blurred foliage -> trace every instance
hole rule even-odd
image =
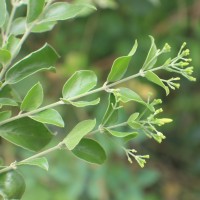
[[[184,40],[188,43],[195,68],[196,83],[192,83],[182,79],[182,87],[168,98],[159,88],[139,79],[129,82],[129,86],[146,98],[149,91],[156,97],[164,98],[165,115],[175,120],[172,124],[165,126],[163,131],[168,138],[162,144],[158,145],[152,140],[141,137],[131,145],[140,152],[150,154],[151,158],[145,169],[140,170],[136,163],[130,165],[122,152],[113,144],[99,135],[97,136],[110,155],[106,163],[102,166],[91,165],[79,160],[69,153],[63,152],[57,152],[49,156],[50,170],[48,174],[39,169],[23,168],[27,184],[27,190],[22,200],[40,199],[45,200],[80,200],[84,199],[91,200],[161,200],[198,200],[200,196],[200,115],[199,70],[198,66],[200,62],[200,0],[175,0],[171,1],[159,0],[87,0],[97,6],[98,10],[92,13],[86,13],[77,19],[61,23],[51,32],[43,34],[32,35],[26,43],[23,50],[24,55],[37,48],[47,41],[55,47],[61,56],[60,63],[58,63],[56,74],[44,73],[36,78],[23,81],[16,86],[16,90],[20,91],[23,96],[31,85],[39,80],[45,84],[46,102],[52,102],[60,96],[61,87],[66,80],[75,70],[84,69],[94,69],[103,82],[115,58],[128,53],[134,41],[138,39],[140,47],[132,63],[132,68],[127,72],[133,74],[139,70],[149,47],[148,35],[153,35],[156,39],[157,46],[161,48],[166,41],[172,46],[172,52],[177,51]],[[85,109],[67,108],[59,108],[65,119],[67,126],[64,130],[60,129],[54,129],[59,133],[58,137],[62,137],[79,121],[85,119],[88,115],[102,118],[102,113],[106,106],[106,96],[96,110],[92,107]],[[28,156],[24,152],[5,143],[2,149],[8,163],[13,160],[11,152],[15,152],[19,159]],[[137,105],[128,104],[125,112],[120,114],[122,119],[137,109]]]

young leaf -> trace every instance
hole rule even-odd
[[[44,22],[51,21],[65,20],[76,17],[77,15],[81,13],[86,9],[91,8],[91,9],[95,9],[94,7],[88,4],[71,4],[63,2],[58,2],[51,5],[46,9],[42,18],[42,21],[46,21]]]
[[[100,98],[95,99],[97,100],[89,101],[76,101],[78,102],[67,101],[67,103],[69,103],[74,106],[77,107],[84,107],[93,105],[97,105],[100,101]],[[64,99],[63,101],[65,101]]]
[[[128,124],[131,128],[136,129],[141,129],[142,127],[142,126],[139,122],[133,121],[128,121]]]
[[[72,98],[75,96],[83,94],[87,92],[96,86],[97,82],[97,78],[94,72],[89,70],[80,70],[82,71],[75,72],[68,80],[64,85],[62,90],[63,98],[63,99],[67,99]]]
[[[48,110],[43,111],[39,113],[35,114],[29,117],[36,121],[46,124],[50,124],[61,127],[64,127],[64,122],[62,118],[58,112],[56,110],[52,109],[48,109]]]
[[[6,20],[7,11],[6,6],[6,1],[4,0],[0,0],[0,28],[3,26]]]
[[[15,50],[16,52],[16,49],[19,43],[20,39],[15,37],[16,36],[11,35],[11,37],[10,35],[5,46],[5,50],[6,48],[11,54],[13,57]],[[21,48],[17,49],[20,50],[20,49]]]
[[[132,49],[128,55],[126,56],[120,57],[115,60],[113,64],[110,72],[107,79],[107,82],[114,82],[121,79],[124,75],[127,70],[127,69],[132,57],[135,53],[137,49],[138,45],[137,40],[136,40],[134,45]]]
[[[45,4],[45,0],[38,0],[40,1],[32,0],[28,0],[27,11],[27,22],[29,23],[35,20],[36,20],[43,10]]]
[[[49,143],[53,135],[52,134],[43,124],[35,121],[29,118],[22,118],[5,124],[0,126],[0,136],[14,144],[26,149],[33,151],[38,151],[40,150]]]
[[[128,122],[135,122],[135,121],[138,117],[140,113],[136,112],[134,113],[129,117]]]
[[[52,64],[53,66],[58,58],[58,54],[56,52],[50,45],[46,44],[42,47],[42,48],[30,54],[15,64],[7,71],[6,76],[6,83],[8,84],[12,84],[16,83],[33,74],[34,74],[39,71],[46,70],[51,70],[56,68],[52,67]]]
[[[32,32],[36,33],[40,33],[44,32],[51,31],[56,24],[56,22],[52,21],[48,22],[41,22],[36,24],[31,31]]]
[[[0,122],[5,120],[11,117],[12,113],[11,111],[2,111],[4,112],[0,112]]]
[[[164,84],[160,78],[153,72],[152,71],[148,71],[145,73],[145,77],[150,81],[158,85],[163,88],[166,92],[166,95],[170,94],[169,93],[169,88],[166,86]]]
[[[18,105],[13,99],[7,98],[0,98],[0,105],[3,106],[18,106]]]
[[[2,64],[6,64],[11,58],[11,54],[8,50],[4,49],[0,49],[0,63]]]
[[[125,132],[117,131],[106,128],[106,132],[107,131],[112,135],[116,137],[120,137],[121,138],[125,137],[130,136],[133,138],[137,136],[139,134],[136,132]]]
[[[65,144],[69,150],[71,150],[75,148],[76,146],[84,136],[90,132],[94,128],[96,124],[96,120],[95,119],[93,120],[86,120],[79,123],[73,128],[63,141],[64,141]]]
[[[39,167],[47,171],[48,171],[49,167],[49,165],[47,159],[44,157],[40,158],[36,158],[26,161],[19,162],[17,165],[30,165]]]
[[[43,89],[41,84],[39,83],[38,83],[34,85],[28,92],[22,102],[21,107],[20,106],[21,111],[31,111],[36,109],[42,104],[43,100]]]
[[[22,176],[17,172],[13,170],[11,171],[9,171],[2,174],[0,174],[0,194],[4,199],[8,200],[16,200],[21,199],[21,198],[25,191],[25,186],[26,188],[25,182]]]
[[[151,40],[151,46],[149,50],[148,54],[144,63],[142,67],[142,69],[151,69],[155,64],[157,60],[156,53],[157,55],[157,48],[155,44],[154,39],[152,36],[149,36]]]
[[[17,18],[13,21],[10,32],[11,34],[16,36],[24,34],[26,29],[26,18],[24,17],[21,17]]]
[[[101,145],[94,140],[85,138],[83,138],[79,143],[72,151],[77,157],[88,162],[98,164],[103,164],[105,162],[106,158],[106,154],[104,150]]]

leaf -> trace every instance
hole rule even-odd
[[[50,21],[65,20],[76,17],[79,14],[83,12],[84,12],[84,10],[89,8],[94,9],[95,9],[94,7],[88,4],[71,4],[63,2],[58,2],[51,5],[46,9],[42,18],[42,21],[46,21],[44,22]]]
[[[43,89],[41,84],[39,83],[38,83],[34,85],[28,92],[22,102],[21,107],[20,106],[21,111],[31,111],[37,109],[42,104],[43,100]]]
[[[0,196],[1,194],[3,198],[7,200],[16,200],[21,199],[22,195],[24,194],[26,185],[25,184],[24,178],[17,172],[13,170],[11,171],[0,174]]]
[[[6,20],[7,11],[6,6],[6,1],[4,0],[0,0],[0,28],[3,26]]]
[[[64,85],[62,90],[63,98],[63,99],[67,99],[72,98],[79,95],[83,94],[87,92],[96,86],[97,82],[97,78],[94,72],[89,70],[80,70],[82,71],[75,72],[68,80]]]
[[[22,118],[5,124],[0,126],[0,136],[12,143],[23,148],[33,151],[38,151],[40,150],[49,143],[53,135],[51,133],[44,125],[31,119],[27,118]]]
[[[60,127],[64,127],[64,122],[62,118],[58,112],[56,110],[52,109],[47,109],[47,110],[40,112],[29,117],[36,121],[46,124],[50,124],[55,125]]]
[[[51,21],[53,22],[49,21],[51,22],[44,22],[38,23],[33,27],[34,28],[30,31],[36,33],[40,33],[50,31],[53,29],[57,22]]]
[[[11,111],[2,111],[4,112],[0,112],[0,122],[1,122],[11,117],[12,113]]]
[[[92,101],[79,101],[75,102],[69,101],[65,101],[67,102],[76,107],[84,107],[88,106],[95,105],[99,104],[100,100],[100,98],[98,98]],[[66,100],[62,100],[64,101]]]
[[[128,142],[136,137],[137,137],[138,133],[139,132],[133,132],[132,136],[131,134],[126,136],[127,137],[123,137],[122,139],[124,144],[125,143],[126,144]]]
[[[26,161],[22,161],[16,164],[19,165],[28,165],[37,166],[47,171],[48,171],[49,167],[49,165],[47,159],[44,157],[40,157],[42,158],[36,158]]]
[[[8,106],[18,106],[18,104],[13,100],[9,98],[0,98],[0,105],[3,106],[1,105],[5,106],[3,105]]]
[[[27,11],[27,22],[29,23],[37,19],[42,12],[45,4],[45,0],[38,0],[40,1],[32,0],[28,0]]]
[[[16,36],[24,34],[26,29],[26,18],[24,17],[18,17],[20,18],[16,18],[13,22],[11,26],[10,34],[11,32],[11,34]]]
[[[128,121],[128,124],[131,128],[136,129],[141,129],[143,127],[139,122],[133,121]]]
[[[135,122],[135,121],[138,117],[140,114],[141,113],[136,112],[134,113],[129,117],[128,122]]]
[[[108,128],[106,128],[106,132],[107,131],[112,135],[116,137],[120,137],[121,138],[125,137],[130,136],[133,138],[137,136],[139,134],[136,132],[124,132],[112,130]]]
[[[0,62],[1,64],[5,64],[8,63],[11,58],[11,54],[8,50],[4,49],[0,49]]]
[[[6,83],[9,84],[13,84],[18,82],[29,76],[34,74],[37,72],[47,70],[51,70],[56,68],[52,67],[52,64],[53,66],[58,58],[58,54],[56,52],[50,45],[46,44],[43,47],[36,51],[30,54],[15,64],[7,71],[6,76]]]
[[[150,81],[158,85],[163,88],[166,92],[166,95],[170,94],[169,93],[169,88],[166,86],[165,85],[162,81],[155,73],[151,71],[147,71],[145,74],[145,77]]]
[[[13,56],[16,50],[16,49],[18,46],[20,39],[15,37],[16,36],[11,35],[8,39],[5,47],[11,54]],[[20,46],[18,50],[19,52],[20,48]]]
[[[73,128],[63,141],[64,141],[65,144],[69,150],[71,150],[75,148],[83,137],[90,132],[94,128],[96,124],[96,120],[95,119],[93,120],[86,120],[79,123]]]
[[[119,106],[119,102],[117,102],[115,97],[114,94],[110,93],[109,98],[108,106],[103,118],[103,119],[101,124],[104,125],[110,125],[115,123],[116,121],[117,123],[118,117],[118,112]]]
[[[137,49],[138,45],[137,40],[136,40],[134,45],[132,49],[128,55],[129,56],[126,56],[120,57],[115,60],[113,64],[110,72],[107,79],[107,82],[114,82],[120,80],[124,75],[127,70],[127,69],[132,57],[135,53]]]
[[[154,39],[152,36],[149,36],[151,40],[151,46],[149,50],[148,54],[144,63],[142,67],[142,69],[150,69],[154,66],[157,61],[157,55],[156,57],[157,52],[157,48],[155,44]]]
[[[86,138],[83,138],[79,143],[72,151],[77,157],[88,162],[98,164],[103,164],[105,162],[106,158],[106,154],[104,150],[101,145],[94,140]]]

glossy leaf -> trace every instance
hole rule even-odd
[[[29,118],[22,118],[5,124],[0,126],[0,136],[14,144],[23,148],[34,151],[38,151],[40,150],[49,143],[53,135],[51,133],[43,124],[35,121]]]
[[[40,1],[36,0],[38,1],[34,0],[28,0],[27,11],[27,22],[29,23],[37,19],[38,17],[42,12],[45,4],[45,0],[38,0]]]
[[[77,124],[69,133],[64,140],[65,144],[69,150],[71,150],[75,148],[76,146],[85,135],[92,131],[92,130],[95,126],[96,124],[96,120],[87,120],[83,121]]]
[[[8,61],[9,63],[9,61],[11,58],[11,54],[8,50],[4,49],[0,49],[0,63],[2,64],[6,64]]]
[[[31,31],[32,32],[36,33],[40,33],[48,31],[51,31],[54,27],[56,24],[56,22],[52,21],[48,22],[41,22],[36,24]]]
[[[0,98],[0,105],[3,106],[18,106],[18,105],[13,99],[7,98]]]
[[[18,46],[20,39],[15,37],[15,36],[12,35],[10,36],[9,37],[6,44],[5,48],[10,52],[13,57],[14,53],[19,53],[15,51],[17,50],[16,49]],[[20,48],[20,46],[18,50],[19,52]]]
[[[26,29],[26,18],[24,17],[21,17],[17,18],[13,21],[10,32],[11,34],[16,36],[24,34]]]
[[[15,64],[7,71],[6,76],[6,83],[8,84],[12,84],[16,83],[33,74],[34,74],[39,71],[50,70],[55,69],[55,68],[51,66],[54,65],[57,59],[58,59],[58,55],[55,51],[50,45],[46,44],[42,47],[42,48],[30,54]]]
[[[79,101],[75,102],[69,101],[67,102],[74,106],[77,107],[83,107],[95,105],[99,104],[100,100],[100,98],[95,99],[97,100],[89,101]]]
[[[27,165],[36,166],[41,168],[47,171],[48,171],[49,167],[49,165],[47,159],[44,157],[40,157],[42,158],[36,158],[26,161],[19,162],[17,165]]]
[[[145,74],[145,77],[150,81],[158,85],[163,88],[166,92],[166,95],[170,94],[169,93],[169,88],[166,86],[165,85],[162,81],[155,73],[151,71],[147,71]]]
[[[45,10],[42,20],[46,22],[47,21],[52,21],[65,20],[76,17],[79,14],[83,12],[84,12],[84,10],[89,8],[94,9],[95,9],[94,7],[88,4],[71,4],[63,2],[58,2],[51,5]]]
[[[12,113],[11,111],[3,111],[1,112],[0,113],[0,122],[5,120],[11,117]]]
[[[83,94],[87,92],[96,86],[97,82],[97,78],[94,72],[93,71],[85,70],[80,70],[82,71],[75,72],[68,80],[64,85],[63,88],[62,92],[63,96],[63,99],[67,99]]]
[[[106,154],[104,150],[100,144],[94,140],[85,138],[83,138],[79,143],[72,151],[77,157],[88,162],[98,164],[103,164],[105,162],[106,158]]]
[[[39,83],[38,83],[34,85],[28,92],[22,102],[21,107],[20,106],[21,111],[31,111],[36,109],[42,104],[43,100],[43,89],[41,84]]]
[[[134,45],[132,49],[128,55],[126,56],[120,57],[115,60],[113,64],[110,72],[107,79],[107,82],[114,82],[120,80],[124,75],[127,70],[127,69],[132,57],[135,53],[137,49],[138,45],[137,40],[136,40]]]
[[[3,26],[6,20],[7,11],[6,6],[6,1],[4,0],[0,0],[0,28]]]
[[[17,172],[13,170],[12,171],[6,172],[2,174],[0,174],[0,195],[6,200],[17,200],[21,199],[22,195],[24,194],[26,185],[25,184],[24,178]]]
[[[149,36],[151,40],[151,46],[149,50],[148,54],[143,65],[142,69],[150,69],[154,66],[157,61],[157,55],[156,57],[157,52],[157,48],[155,44],[154,38],[151,36]]]
[[[62,118],[58,112],[56,110],[52,109],[49,109],[38,113],[31,116],[29,117],[36,121],[46,124],[50,124],[61,127],[64,127],[64,122]]]
[[[116,137],[120,137],[121,138],[126,137],[131,135],[132,138],[137,136],[139,134],[136,132],[125,132],[117,131],[106,128],[106,132],[107,131],[112,135]]]

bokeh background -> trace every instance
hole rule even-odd
[[[149,91],[157,98],[162,98],[164,111],[162,116],[174,119],[173,123],[160,129],[168,137],[163,143],[158,144],[153,140],[145,138],[139,138],[130,145],[137,149],[139,153],[150,154],[151,158],[144,169],[140,168],[136,162],[129,164],[125,155],[116,145],[102,136],[96,136],[108,153],[108,159],[102,166],[92,165],[76,158],[70,152],[62,151],[55,152],[48,156],[50,164],[49,172],[31,167],[22,167],[22,171],[27,183],[27,189],[22,200],[33,200],[37,199],[46,200],[174,200],[200,200],[200,94],[199,89],[200,39],[200,0],[89,0],[83,1],[84,2],[91,2],[97,7],[97,11],[85,14],[75,19],[59,23],[51,32],[31,35],[23,47],[22,56],[40,47],[46,42],[50,43],[59,53],[61,57],[57,66],[57,73],[42,73],[18,84],[16,88],[23,96],[33,84],[40,80],[45,88],[46,103],[55,102],[60,96],[60,92],[64,83],[76,70],[85,69],[94,70],[98,75],[100,85],[104,82],[114,59],[128,53],[136,39],[138,39],[139,47],[128,72],[129,75],[137,72],[142,65],[150,45],[149,35],[154,36],[158,48],[162,48],[166,41],[172,46],[172,57],[177,52],[183,42],[187,42],[195,68],[195,76],[198,80],[192,83],[182,78],[181,83],[181,88],[167,97],[162,89],[141,79],[131,80],[128,85],[136,90],[143,98],[147,98]],[[58,142],[78,122],[84,119],[95,116],[100,120],[106,108],[108,97],[101,93],[102,103],[96,107],[89,107],[82,109],[78,109],[67,106],[63,106],[58,108],[66,122],[66,127],[62,129],[51,128],[58,133],[50,146]],[[26,152],[9,144],[5,144],[7,161],[13,160],[13,154],[20,159],[30,155]],[[121,114],[121,121],[138,109],[136,103],[126,106],[125,112]]]

